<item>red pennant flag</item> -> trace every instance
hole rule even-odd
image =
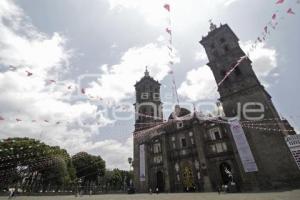
[[[85,94],[85,89],[83,87],[81,90],[82,95],[83,94]]]
[[[287,11],[288,15],[289,14],[295,15],[295,12],[291,9],[293,8],[289,8]]]
[[[34,74],[32,72],[26,71],[27,75],[28,76],[32,76]]]
[[[279,0],[275,3],[277,4],[281,4],[284,3],[285,0]]]
[[[165,4],[164,7],[166,10],[170,12],[170,5],[169,4]]]
[[[6,120],[1,116],[0,116],[0,120]]]
[[[275,20],[277,16],[275,12],[272,16],[272,20]]]
[[[167,28],[166,27],[166,32],[171,35],[172,33],[171,29]]]
[[[16,119],[17,122],[23,121],[21,119],[17,118]]]

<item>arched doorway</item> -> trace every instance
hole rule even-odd
[[[183,179],[183,183],[184,189],[186,192],[194,191],[195,186],[194,181],[193,172],[191,167],[189,166],[185,166],[183,169],[182,175]]]
[[[159,192],[164,192],[164,175],[162,171],[158,171],[156,174],[157,185],[156,187],[158,188]]]
[[[227,185],[229,182],[233,181],[232,172],[231,166],[228,163],[224,162],[225,163],[221,163],[220,166],[220,170],[223,184]]]

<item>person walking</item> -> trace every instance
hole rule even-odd
[[[218,184],[217,189],[217,191],[220,196],[221,190],[221,188]]]

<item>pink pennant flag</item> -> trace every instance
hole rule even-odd
[[[7,68],[10,69],[8,70],[15,71],[17,68],[11,65]]]
[[[17,122],[23,121],[21,119],[17,118],[16,119]]]
[[[262,42],[261,38],[259,37],[256,39],[260,42]]]
[[[165,4],[164,7],[169,13],[170,11],[170,5],[169,4]]]
[[[81,90],[82,95],[83,94],[85,94],[85,89],[83,87]]]
[[[275,12],[272,16],[272,20],[275,20],[277,16]]]
[[[289,14],[295,15],[295,12],[291,9],[293,8],[289,8],[287,11],[288,15]]]
[[[6,120],[1,116],[0,116],[0,120]]]
[[[26,71],[28,77],[33,75],[33,73],[28,71]]]
[[[172,33],[171,29],[167,28],[166,27],[166,32],[171,35]]]
[[[49,80],[47,81],[51,84],[52,83],[56,83],[56,81],[54,80]]]
[[[264,28],[265,33],[268,33],[268,27],[266,25]]]
[[[285,0],[277,0],[276,4],[280,4],[284,3]]]

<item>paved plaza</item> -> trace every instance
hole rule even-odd
[[[224,200],[282,200],[300,200],[300,190],[292,190],[294,191],[276,192],[254,193],[245,193],[227,194],[223,194],[219,195],[216,193],[187,193],[165,194],[157,194],[159,195],[154,194],[150,195],[151,194],[142,194],[128,195],[124,194],[116,195],[103,195],[89,196],[87,195],[82,197],[66,196],[37,197],[23,197],[19,196],[15,198],[18,200],[65,200],[74,199],[105,200]],[[6,197],[0,197],[0,200],[8,198]]]

